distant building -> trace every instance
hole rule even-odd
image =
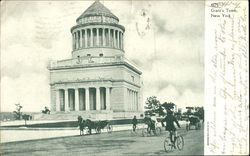
[[[52,112],[50,118],[69,119],[80,115],[87,118],[103,119],[122,118],[130,118],[135,115],[139,116],[143,111],[141,77],[142,72],[132,63],[124,57],[124,36],[125,28],[121,25],[119,25],[119,19],[102,4],[98,1],[95,1],[81,16],[76,19],[76,25],[71,28],[72,38],[72,58],[58,61],[52,61],[48,67],[50,74],[51,106]]]

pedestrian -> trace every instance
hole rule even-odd
[[[132,118],[133,131],[134,132],[135,132],[138,121],[137,120],[135,115],[133,119]]]

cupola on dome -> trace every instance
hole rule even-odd
[[[99,1],[95,1],[92,5],[85,10],[77,19],[76,22],[79,24],[89,23],[94,22],[98,22],[113,23],[117,23],[119,22],[119,18],[116,16],[107,8],[101,3]]]

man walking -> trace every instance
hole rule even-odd
[[[132,120],[133,128],[133,132],[135,132],[138,121],[137,120],[135,115],[134,118]]]

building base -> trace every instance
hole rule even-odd
[[[91,111],[80,111],[62,112],[52,112],[49,114],[43,114],[41,113],[37,114],[33,114],[33,119],[36,120],[77,120],[78,116],[82,116],[83,119],[98,120],[104,120],[123,119],[132,119],[135,115],[138,119],[143,113],[144,112],[137,112],[139,111],[133,112],[113,112],[112,110],[106,111],[108,110],[102,110],[100,111],[95,110]]]

